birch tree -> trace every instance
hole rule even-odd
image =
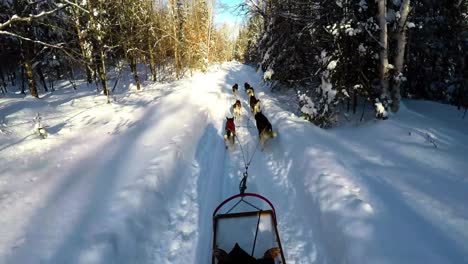
[[[383,100],[385,106],[389,105],[387,102],[389,98],[389,71],[388,48],[388,32],[386,16],[387,12],[387,7],[386,0],[378,0],[378,18],[380,30],[379,42],[380,44],[380,76],[381,96],[381,100]],[[382,117],[386,117],[386,113],[382,113]]]
[[[406,34],[407,28],[407,20],[410,10],[410,0],[404,0],[401,6],[399,12],[401,17],[399,18],[396,31],[397,47],[395,62],[394,84],[392,87],[391,96],[392,101],[391,108],[393,112],[397,112],[399,110],[399,106],[401,98],[401,93],[400,88],[403,77],[404,65],[405,59],[404,61],[405,56],[407,40]]]

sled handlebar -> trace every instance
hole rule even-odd
[[[276,212],[275,208],[271,202],[268,199],[261,195],[254,193],[242,193],[230,197],[225,200],[220,204],[217,206],[213,213],[213,218],[217,215],[218,211],[227,203],[237,198],[239,198],[243,199],[243,198],[248,196],[251,197],[255,197],[262,200],[268,204],[271,208],[273,212],[273,219],[275,226],[277,225]]]

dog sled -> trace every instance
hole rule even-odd
[[[213,212],[213,249],[212,264],[254,264],[258,263],[269,264],[286,264],[277,227],[276,211],[272,203],[264,197],[258,194],[241,192],[241,193],[230,197],[223,201]]]

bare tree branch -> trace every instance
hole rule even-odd
[[[265,13],[259,5],[252,0],[247,0],[241,3],[236,6],[235,10],[237,10],[239,9],[247,14],[248,13],[256,13],[260,14],[263,18],[266,18],[266,14]]]
[[[77,60],[73,54],[72,54],[66,50],[65,49],[63,45],[66,43],[51,44],[38,40],[34,40],[17,34],[6,31],[4,31],[0,30],[0,35],[6,35],[21,39],[27,41],[28,41],[45,46],[46,47],[57,49],[61,50],[63,52],[69,57],[74,60]]]
[[[68,0],[62,0],[66,3],[71,6],[73,6],[88,14],[91,13],[88,10],[82,7],[76,3],[73,2]]]
[[[52,48],[62,49],[63,48],[62,44],[64,43],[55,44],[51,44],[43,42],[39,40],[34,40],[30,38],[25,37],[17,34],[6,31],[0,30],[0,35],[6,35],[11,36],[17,38],[35,43],[46,46]]]

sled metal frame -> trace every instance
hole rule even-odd
[[[286,264],[286,262],[283,251],[281,241],[278,230],[277,225],[276,211],[272,203],[268,199],[261,195],[253,193],[244,193],[242,194],[238,194],[230,197],[225,200],[217,207],[213,213],[213,244],[212,249],[214,250],[216,247],[216,240],[217,232],[218,220],[223,219],[235,218],[250,217],[256,216],[260,217],[264,215],[270,215],[274,228],[276,235],[276,239],[280,250],[281,260],[280,264]],[[243,199],[246,197],[254,197],[264,201],[271,207],[271,209],[263,210],[248,202]],[[245,203],[258,210],[255,211],[251,211],[235,213],[230,213],[237,205],[241,203],[241,201]],[[226,204],[231,201],[239,198],[241,199],[224,214],[217,214],[220,209]],[[216,256],[212,255],[212,264],[215,264],[215,257]]]

